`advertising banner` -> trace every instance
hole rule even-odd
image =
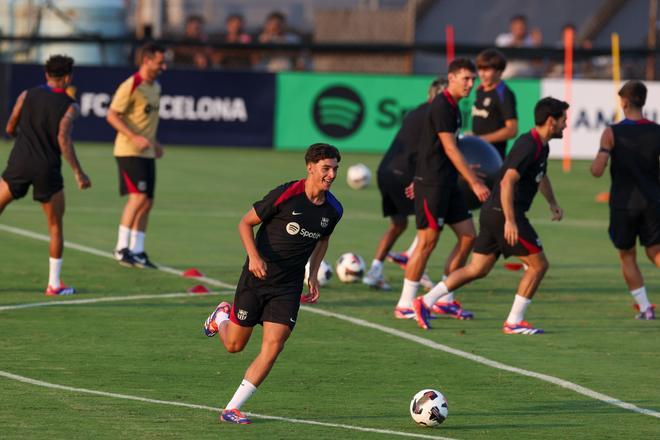
[[[593,159],[598,151],[601,134],[608,124],[616,121],[618,101],[617,90],[611,81],[581,80],[574,80],[572,86],[572,99],[570,104],[568,124],[570,128],[570,154],[573,159]],[[660,83],[646,82],[648,92],[645,109],[645,117],[657,122],[660,111]],[[563,80],[541,80],[541,96],[551,96],[563,100],[565,95]],[[550,158],[563,158],[563,143],[560,139],[550,142]],[[623,119],[623,114],[619,111],[619,119]]]
[[[304,149],[314,142],[326,142],[336,145],[343,151],[384,152],[389,146],[407,112],[425,101],[433,76],[402,76],[339,74],[283,73],[277,76],[277,89],[275,133],[275,149]],[[539,82],[535,80],[524,80],[507,82],[518,98],[518,110],[521,130],[528,129],[533,125],[533,107],[539,97]],[[461,101],[465,129],[469,130],[472,97]]]
[[[265,147],[273,145],[273,130],[275,90],[275,75],[267,73],[167,70],[159,79],[162,89],[160,105],[158,138],[164,144]],[[132,69],[108,67],[75,67],[73,83],[69,91],[77,100],[81,109],[81,118],[75,123],[74,134],[75,139],[87,141],[114,141],[115,132],[104,119],[113,94],[120,83],[134,73]],[[12,104],[20,92],[45,82],[42,66],[28,65],[13,65],[11,71],[10,97]]]

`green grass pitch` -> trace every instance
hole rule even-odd
[[[475,321],[435,320],[433,330],[426,332],[391,316],[402,284],[402,270],[388,262],[384,270],[395,289],[389,293],[373,292],[359,284],[343,285],[336,278],[322,291],[319,303],[301,311],[297,327],[271,374],[243,410],[280,419],[255,417],[251,426],[230,426],[217,423],[217,414],[206,408],[171,406],[170,402],[218,408],[228,401],[259,348],[260,329],[243,354],[225,354],[217,340],[204,337],[200,326],[221,297],[195,295],[3,310],[2,306],[184,292],[196,282],[163,272],[122,268],[111,260],[72,249],[65,249],[63,280],[78,287],[80,294],[69,298],[46,298],[43,293],[47,279],[47,243],[0,229],[0,371],[52,384],[163,401],[147,402],[39,386],[0,376],[0,438],[138,439],[372,439],[418,435],[459,439],[639,439],[660,438],[660,418],[639,414],[532,377],[497,369],[373,328],[309,311],[317,309],[359,319],[525,370],[553,376],[655,412],[660,411],[660,323],[637,321],[607,234],[607,206],[594,202],[595,194],[608,188],[608,179],[591,179],[586,162],[576,162],[570,175],[562,173],[558,162],[551,162],[550,173],[558,199],[566,214],[564,222],[550,223],[546,202],[539,196],[529,214],[542,239],[551,267],[526,316],[548,333],[537,337],[507,336],[499,331],[511,305],[520,273],[503,270],[501,260],[490,276],[460,290],[457,298],[476,315]],[[178,147],[168,149],[158,168],[156,201],[145,244],[155,262],[180,269],[195,267],[214,279],[235,284],[245,257],[235,226],[243,212],[275,185],[304,176],[303,154],[250,149],[213,149]],[[67,208],[64,234],[68,241],[106,252],[113,248],[123,200],[117,196],[117,169],[109,144],[77,144],[80,160],[93,181],[93,189],[79,192],[65,163]],[[332,264],[344,252],[357,252],[369,263],[387,222],[380,216],[379,192],[374,184],[362,191],[349,190],[344,180],[347,166],[363,161],[375,172],[380,156],[345,153],[333,191],[343,204],[346,213],[331,239],[326,260]],[[416,427],[408,414],[409,399],[419,390],[427,387],[440,389],[449,400],[449,418],[438,430]],[[13,204],[0,216],[0,224],[45,235],[45,218],[31,196]],[[453,238],[446,230],[431,261],[430,274],[437,280]],[[660,280],[657,270],[639,254],[651,300],[660,301]],[[11,144],[0,142],[0,161],[5,163]],[[414,233],[410,229],[395,248],[406,248]],[[358,431],[354,428],[371,428],[389,432]],[[222,299],[232,293],[219,287]],[[294,423],[290,418],[322,424]]]

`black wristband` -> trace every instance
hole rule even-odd
[[[600,154],[600,152],[608,154],[608,155],[611,154],[611,151],[605,148],[601,147],[600,147],[598,151]]]

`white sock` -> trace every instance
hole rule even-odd
[[[117,245],[116,246],[116,250],[124,249],[129,247],[131,230],[127,226],[119,225]]]
[[[454,293],[453,291],[449,291],[448,293],[439,297],[436,301],[436,302],[440,301],[441,302],[450,303],[454,301]],[[442,278],[443,283],[448,277],[447,275],[443,275]]]
[[[429,308],[438,301],[438,299],[442,297],[446,297],[449,293],[444,281],[441,281],[434,286],[424,297],[424,302]]]
[[[413,241],[410,245],[406,252],[406,254],[410,257],[413,253],[417,245],[418,241],[418,239],[416,235]]]
[[[223,312],[218,312],[215,317],[215,321],[219,328],[222,323],[223,322],[229,320],[229,316],[228,314]]]
[[[232,398],[226,406],[225,409],[238,409],[256,392],[257,388],[247,380],[243,379],[237,390]]]
[[[50,286],[56,289],[60,287],[60,276],[62,264],[62,259],[49,258],[49,286]]]
[[[640,287],[640,288],[630,291],[631,294],[639,306],[640,313],[646,311],[651,305],[647,297],[647,294],[645,286]]]
[[[403,286],[400,298],[397,307],[406,308],[412,308],[412,300],[416,297],[417,293],[420,283],[417,281],[412,281],[404,278]]]
[[[523,320],[527,308],[531,302],[531,299],[526,298],[517,294],[516,295],[510,313],[506,321],[510,324],[516,324]]]
[[[132,254],[139,254],[144,252],[144,248],[145,232],[137,230],[131,230],[130,235],[131,239],[129,248]]]
[[[375,259],[374,259],[371,264],[371,269],[370,267],[369,273],[373,276],[378,277],[382,274],[383,262],[379,260]]]

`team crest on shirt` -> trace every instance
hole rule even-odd
[[[491,98],[490,97],[486,97],[483,101],[483,105],[486,107],[490,105],[491,101]]]
[[[248,314],[248,312],[242,309],[239,309],[237,315],[237,319],[241,320],[245,320],[247,318]]]
[[[147,185],[146,181],[139,181],[137,185],[137,189],[141,192],[145,192],[147,189]]]
[[[326,228],[328,226],[329,222],[329,218],[323,217],[322,216],[320,224],[322,228]]]

